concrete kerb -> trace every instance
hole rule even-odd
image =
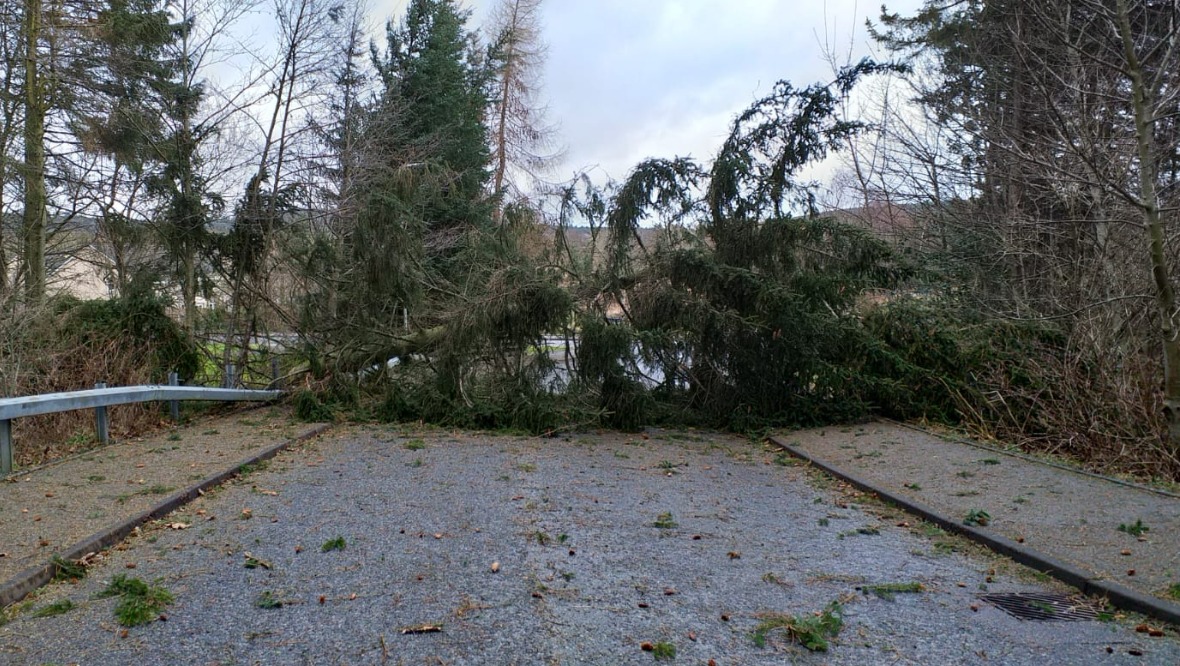
[[[97,553],[122,541],[139,526],[162,517],[199,497],[206,491],[238,475],[242,467],[268,460],[289,447],[316,437],[331,429],[333,424],[322,424],[298,436],[275,445],[236,463],[231,467],[170,496],[148,510],[100,531],[56,554],[65,560],[77,560],[90,553]],[[57,572],[57,566],[51,561],[24,570],[0,586],[0,608],[5,608],[20,601],[37,589],[52,581]]]
[[[1079,590],[1084,594],[1102,597],[1117,608],[1146,615],[1176,625],[1180,625],[1180,605],[1163,600],[1097,577],[1076,566],[1058,560],[1010,539],[963,524],[960,520],[946,516],[932,508],[899,495],[836,467],[782,441],[777,436],[770,436],[769,441],[782,450],[852,485],[946,530],[963,536],[1019,563],[1044,573]]]

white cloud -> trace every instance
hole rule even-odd
[[[880,6],[877,2],[845,0],[548,0],[544,8],[544,35],[550,47],[544,83],[552,120],[560,124],[562,139],[568,147],[566,162],[558,174],[596,165],[612,177],[621,179],[636,162],[645,158],[690,155],[705,161],[712,156],[727,132],[730,119],[782,78],[801,86],[831,79],[831,71],[823,56],[826,41],[834,45],[842,60],[850,54],[853,61],[869,53],[870,43],[864,29],[865,18],[875,18]],[[406,0],[386,0],[374,8],[377,20],[400,16]],[[921,4],[919,0],[889,1],[890,11],[912,12]],[[474,10],[473,23],[478,24],[494,0],[465,3]]]

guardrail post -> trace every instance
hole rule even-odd
[[[170,415],[173,421],[178,423],[180,420],[179,401],[173,400],[169,402]],[[173,371],[168,374],[168,382],[169,386],[179,386],[179,381],[178,372]]]
[[[272,355],[270,360],[271,362],[271,369],[273,381],[272,380],[271,388],[277,390],[281,390],[281,380],[279,372],[279,360],[277,356]]]
[[[229,363],[225,365],[224,376],[224,388],[231,389],[235,387],[236,383],[236,369],[235,364]]]
[[[11,420],[0,420],[0,473],[7,474],[11,473],[13,469],[13,452],[11,430]]]
[[[100,442],[105,444],[109,442],[109,428],[107,410],[105,406],[100,406],[95,408],[96,418],[96,424],[97,436]],[[95,389],[102,389],[107,388],[106,382],[99,382],[95,384]]]

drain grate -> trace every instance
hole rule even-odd
[[[1097,620],[1102,609],[1079,597],[1056,594],[1032,593],[981,594],[981,600],[992,604],[1018,619],[1044,621],[1074,621]]]

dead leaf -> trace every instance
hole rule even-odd
[[[443,629],[442,625],[423,624],[421,625],[404,628],[399,632],[404,635],[411,634],[416,634],[437,633],[442,631]]]
[[[130,569],[134,569],[137,567],[137,563],[133,562],[129,562],[125,563],[125,568]]]
[[[1129,556],[1132,555],[1132,551],[1125,549],[1121,551],[1121,555],[1125,556]]]
[[[243,553],[245,560],[244,564],[245,568],[251,569],[260,567],[269,570],[273,570],[273,565],[269,562],[253,555],[247,551]]]
[[[1130,569],[1128,570],[1127,571],[1127,576],[1134,576],[1136,572],[1136,570],[1134,569]]]
[[[240,517],[241,519],[246,520],[252,518],[252,510],[248,508],[244,508],[241,512]]]
[[[432,536],[437,540],[439,540],[443,538],[443,534],[439,533],[436,533]]]
[[[695,633],[690,631],[687,635],[688,639],[695,642],[697,638]]]
[[[727,553],[727,555],[731,560],[734,559],[740,559],[741,557],[741,553],[737,551],[731,551]]]
[[[46,492],[45,495],[45,497],[49,498],[53,498],[54,497],[54,493],[50,492]]]
[[[639,608],[644,609],[649,608],[649,604],[645,602],[639,602],[638,605]]]
[[[494,561],[491,565],[491,572],[493,573],[497,573],[500,569],[500,564],[498,561]]]
[[[649,642],[643,642],[640,646],[641,650],[646,652],[650,652],[654,651],[654,645]]]
[[[324,595],[320,595],[318,599],[318,601],[320,605],[324,605],[326,602],[326,598]]]
[[[184,523],[179,522],[169,523],[168,528],[174,530],[182,530],[186,529],[192,525]]]

